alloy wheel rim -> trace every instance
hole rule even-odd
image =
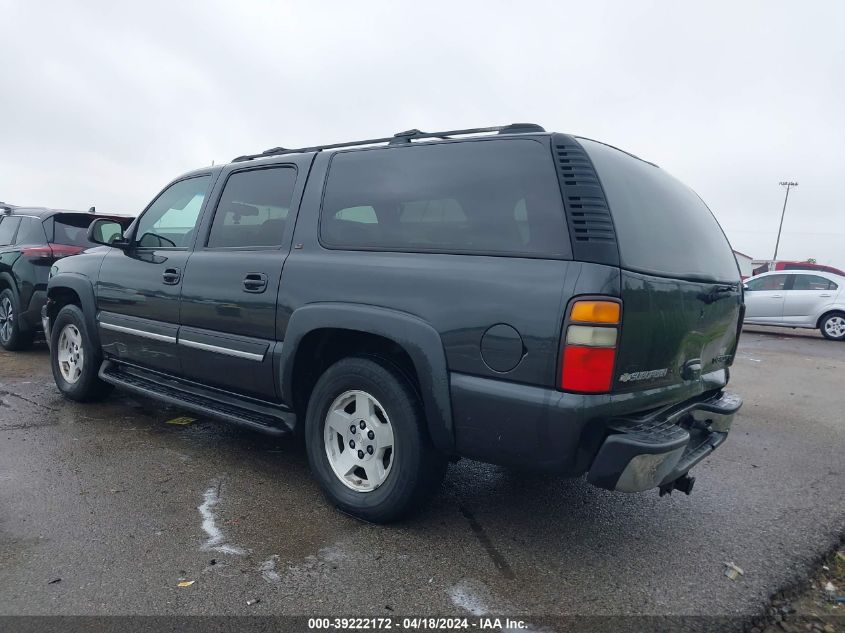
[[[70,384],[74,384],[80,379],[84,365],[84,353],[81,334],[78,328],[72,324],[65,325],[60,334],[57,347],[57,359],[60,372],[64,380]]]
[[[836,316],[827,320],[825,324],[825,331],[830,335],[836,337],[841,337],[845,336],[845,317]]]
[[[347,487],[358,492],[373,492],[386,481],[395,460],[394,439],[392,425],[384,408],[375,397],[362,390],[349,390],[338,396],[329,407],[324,424],[324,442],[327,458],[334,474]]]
[[[0,340],[7,343],[11,337],[12,331],[14,324],[14,311],[9,297],[3,297],[2,301],[0,301]]]

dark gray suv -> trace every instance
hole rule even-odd
[[[390,521],[418,507],[441,481],[448,460],[459,457],[586,477],[597,486],[623,491],[692,489],[691,468],[724,441],[741,399],[724,391],[737,344],[743,306],[739,272],[726,237],[700,197],[656,166],[598,141],[544,131],[531,123],[430,134],[412,130],[392,137],[293,150],[278,148],[182,175],[158,194],[127,231],[104,247],[55,263],[43,319],[51,334],[53,371],[59,390],[76,401],[102,397],[112,385],[272,434],[302,433],[312,469],[329,499],[344,510],[371,521]],[[118,229],[101,220],[90,227],[94,242]]]

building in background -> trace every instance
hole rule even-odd
[[[753,258],[750,256],[735,250],[733,252],[738,265],[741,277],[743,280],[753,275],[754,273]]]

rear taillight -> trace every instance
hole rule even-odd
[[[47,244],[49,245],[31,246],[25,246],[21,248],[21,254],[25,257],[32,259],[57,259],[63,257],[80,253],[84,247],[70,245],[56,244]]]
[[[54,257],[59,258],[77,254],[83,251],[85,247],[72,245],[54,244],[50,244]]]
[[[571,305],[564,340],[562,360],[560,388],[564,390],[585,393],[602,393],[611,391],[616,357],[616,351],[621,321],[621,304],[615,301],[599,300],[578,300]]]

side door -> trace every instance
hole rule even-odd
[[[111,248],[103,260],[96,286],[99,329],[104,352],[118,360],[169,373],[179,373],[181,366],[177,351],[177,337],[179,325],[179,300],[184,272],[208,192],[213,184],[213,173],[204,173],[182,179],[168,186],[147,208],[135,223],[129,238],[131,244],[125,249]]]
[[[832,302],[838,291],[838,285],[834,282],[818,275],[797,273],[791,275],[793,282],[790,289],[785,292],[784,313],[784,321],[791,323],[815,326],[815,321],[825,306]]]
[[[199,232],[200,237],[186,269],[182,292],[179,344],[184,376],[203,384],[269,401],[277,400],[277,381],[274,374],[276,304],[283,264],[290,250],[290,242],[297,209],[312,156],[295,157],[288,162],[256,167],[237,165],[223,171],[215,189],[213,211],[208,213]]]
[[[785,295],[785,290],[789,275],[785,274],[772,274],[749,280],[746,285],[745,300],[746,309],[745,316],[745,321],[766,322],[777,322],[782,320]]]

